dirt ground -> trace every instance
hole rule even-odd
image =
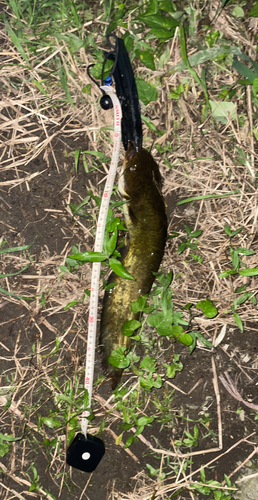
[[[53,396],[45,384],[46,377],[52,375],[57,365],[51,366],[51,357],[48,366],[40,363],[34,346],[40,345],[41,352],[49,353],[54,346],[57,333],[61,337],[60,356],[62,360],[60,376],[65,380],[73,378],[75,371],[81,371],[84,365],[87,339],[87,317],[88,303],[64,310],[64,306],[71,298],[80,300],[90,281],[90,264],[82,266],[77,273],[58,276],[58,265],[65,265],[65,257],[71,253],[72,244],[83,250],[91,250],[93,245],[93,222],[78,217],[72,218],[67,211],[67,203],[79,203],[93,186],[97,187],[104,177],[102,169],[86,174],[81,164],[75,173],[73,156],[66,155],[78,147],[78,143],[64,138],[56,141],[54,150],[60,172],[59,173],[50,153],[47,162],[40,156],[26,166],[19,166],[18,179],[36,174],[31,180],[10,188],[6,181],[13,180],[15,175],[13,170],[0,171],[0,204],[1,210],[0,233],[10,247],[30,244],[36,239],[30,250],[31,266],[21,274],[2,280],[2,287],[26,297],[37,295],[37,300],[29,302],[2,294],[0,303],[1,387],[9,386],[12,382],[16,384],[15,396],[12,400],[22,412],[20,419],[12,407],[6,411],[2,408],[1,433],[15,432],[16,436],[23,436],[1,460],[9,473],[2,475],[3,489],[0,498],[7,499],[7,489],[17,491],[25,498],[44,498],[38,493],[28,493],[26,471],[32,462],[39,474],[39,485],[57,498],[104,500],[116,491],[129,495],[135,490],[141,499],[140,490],[147,484],[155,490],[155,478],[147,477],[146,463],[159,470],[162,462],[167,473],[174,458],[153,452],[144,441],[135,442],[126,450],[116,444],[116,437],[120,434],[119,419],[110,420],[103,405],[112,394],[109,381],[103,380],[94,393],[95,428],[104,416],[109,423],[99,435],[105,444],[106,454],[92,475],[69,469],[58,450],[51,466],[42,442],[42,434],[36,432],[34,411],[47,415],[54,405]],[[192,430],[193,424],[182,417],[197,421],[208,413],[212,421],[206,425],[199,425],[200,435],[197,455],[191,455],[192,464],[188,466],[185,476],[207,463],[213,462],[206,470],[206,478],[223,482],[225,473],[229,476],[251,455],[256,445],[257,422],[254,418],[256,411],[235,398],[229,393],[219,379],[227,371],[237,388],[237,393],[248,403],[258,405],[257,385],[258,381],[257,324],[245,321],[244,334],[234,325],[227,325],[226,335],[220,344],[212,350],[199,344],[190,356],[186,347],[176,345],[176,352],[180,353],[184,369],[171,381],[173,386],[165,384],[163,388],[154,391],[158,399],[162,400],[174,391],[172,407],[168,407],[169,417],[164,427],[157,421],[144,429],[144,438],[156,448],[173,451],[171,440],[183,438],[184,429]],[[169,225],[175,231],[184,224],[190,225],[185,209],[180,211],[175,208],[177,200],[182,197],[183,190],[178,189],[167,196]],[[22,262],[21,253],[11,253],[3,260],[1,272],[6,274],[16,271]],[[96,379],[102,375],[100,353],[97,347],[95,375]],[[210,322],[206,328],[209,339],[221,330]],[[214,389],[214,365],[221,401],[221,407]],[[194,494],[184,489],[177,498],[192,499]],[[218,429],[223,441],[222,449],[207,454],[208,449],[217,449],[219,444]],[[35,378],[34,391],[26,393],[26,384]],[[35,405],[38,397],[40,406],[32,412],[28,410],[29,405]],[[83,135],[79,139],[81,149],[87,149]],[[196,491],[193,498],[207,498]],[[47,429],[47,435],[57,435],[53,429]],[[44,294],[46,305],[38,301]],[[175,209],[180,215],[180,219],[174,217]],[[231,479],[234,484],[237,478],[237,472]],[[186,457],[179,460],[183,468]],[[221,426],[218,420],[218,413],[222,419]],[[60,486],[60,476],[65,484]],[[176,479],[172,473],[171,483]],[[154,405],[150,410],[156,412]],[[111,498],[123,498],[118,495]]]

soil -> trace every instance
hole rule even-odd
[[[81,163],[76,174],[72,157],[65,154],[78,148],[78,141],[73,143],[65,138],[64,142],[58,141],[54,150],[60,172],[59,173],[50,153],[47,161],[40,157],[25,166],[20,166],[18,174],[20,178],[33,173],[40,173],[27,183],[22,183],[16,187],[0,186],[1,221],[0,226],[1,235],[11,247],[34,243],[30,250],[33,261],[28,269],[16,276],[7,278],[11,292],[33,297],[39,285],[37,279],[25,278],[39,274],[39,268],[45,276],[50,275],[45,292],[47,302],[45,308],[30,302],[13,299],[3,293],[0,302],[1,386],[8,386],[15,374],[15,383],[19,385],[19,372],[23,382],[36,378],[34,390],[27,399],[23,389],[22,403],[19,407],[26,419],[12,418],[10,409],[2,414],[2,433],[13,433],[17,436],[22,436],[13,449],[0,460],[11,474],[2,474],[3,489],[0,497],[4,500],[8,488],[19,492],[25,498],[31,498],[26,485],[14,480],[14,476],[28,480],[26,472],[32,463],[39,474],[39,485],[57,498],[101,500],[109,498],[112,488],[125,494],[143,485],[141,471],[148,475],[147,463],[156,469],[160,467],[162,455],[153,452],[141,441],[136,441],[126,450],[116,444],[115,439],[122,432],[117,418],[98,435],[105,443],[106,453],[97,468],[92,475],[67,467],[57,447],[55,475],[52,473],[42,436],[29,426],[38,420],[27,409],[29,404],[35,402],[39,394],[38,390],[45,374],[39,363],[34,347],[39,342],[42,349],[49,353],[55,342],[56,335],[65,336],[65,341],[60,344],[62,362],[61,369],[64,380],[72,379],[76,370],[81,370],[84,365],[87,336],[87,304],[79,307],[74,321],[76,307],[49,313],[47,308],[56,306],[49,291],[56,281],[54,275],[75,244],[82,250],[92,249],[94,235],[92,222],[78,217],[72,218],[66,211],[69,186],[71,190],[70,203],[79,203],[87,194],[87,190],[98,185],[104,176],[101,169],[86,174]],[[207,412],[212,420],[206,425],[199,424],[199,446],[191,451],[205,451],[192,457],[191,472],[196,471],[202,465],[214,460],[210,467],[206,469],[206,478],[222,482],[225,474],[229,475],[253,452],[258,422],[254,418],[256,412],[233,397],[219,380],[221,403],[223,448],[219,451],[204,453],[209,449],[218,447],[218,424],[217,403],[213,382],[212,356],[215,362],[217,378],[227,371],[245,401],[258,405],[257,384],[257,325],[250,323],[245,325],[244,334],[237,327],[228,327],[225,338],[212,352],[200,344],[190,356],[186,347],[176,346],[176,352],[180,354],[184,368],[172,381],[177,389],[165,384],[163,388],[153,392],[160,401],[174,390],[172,405],[168,422],[164,426],[157,420],[143,431],[144,436],[155,447],[173,451],[172,440],[185,438],[184,430],[193,431],[193,422],[185,421],[186,417],[198,422]],[[66,275],[63,287],[77,289],[80,297],[90,281],[90,264],[73,275]],[[97,395],[105,401],[111,396],[110,382],[105,379],[98,387]],[[4,263],[3,273],[12,273],[19,263],[15,260],[18,254],[14,253]],[[95,425],[100,426],[104,412],[98,399],[94,399]],[[40,412],[46,415],[54,406],[53,393],[50,398],[40,402]],[[18,172],[11,171],[0,171],[0,183],[14,179]],[[168,220],[172,221],[176,200],[168,196]],[[95,378],[102,376],[100,352],[97,347]],[[163,456],[167,473],[174,458]],[[178,496],[185,500],[193,498],[186,489]],[[18,388],[12,401],[18,403],[20,394]],[[194,493],[194,498],[213,498],[199,493]],[[64,486],[60,491],[60,476],[65,477]],[[212,339],[214,332],[214,327],[210,327],[207,332]],[[51,436],[57,435],[55,430],[49,429],[47,434]],[[81,136],[80,148],[87,148]],[[44,288],[40,279],[39,296]],[[2,280],[1,286],[7,289],[6,280]],[[60,288],[59,296],[61,305],[63,292]],[[187,393],[198,383],[188,396],[177,390]],[[130,433],[123,435],[124,442]],[[231,481],[238,479],[236,473]],[[33,490],[37,497],[43,498]],[[15,452],[15,470],[13,467]],[[175,480],[172,474],[171,483]],[[150,485],[154,479],[150,477]]]

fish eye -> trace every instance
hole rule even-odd
[[[136,166],[132,166],[128,169],[131,171],[135,171],[136,170]]]

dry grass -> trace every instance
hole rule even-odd
[[[201,313],[194,313],[193,327],[214,340],[224,325],[235,326],[231,307],[236,297],[235,290],[244,284],[256,297],[258,288],[258,277],[245,278],[238,276],[218,277],[221,272],[232,268],[229,249],[231,243],[224,230],[225,223],[233,230],[243,226],[243,231],[235,238],[236,246],[254,250],[255,255],[240,258],[249,268],[257,266],[258,241],[257,236],[257,221],[258,213],[256,179],[257,150],[253,132],[253,110],[250,98],[240,86],[237,90],[238,106],[242,108],[237,120],[228,120],[225,125],[213,124],[209,116],[204,124],[199,112],[202,95],[186,71],[164,78],[164,85],[159,87],[159,100],[145,110],[159,129],[167,131],[154,142],[164,147],[169,142],[171,148],[167,152],[167,161],[177,165],[170,169],[154,146],[152,153],[159,164],[164,178],[164,195],[180,200],[195,196],[214,194],[237,193],[224,198],[212,198],[176,207],[168,232],[178,231],[183,238],[182,221],[193,229],[203,229],[198,241],[199,254],[204,261],[197,262],[191,258],[189,250],[177,256],[178,238],[168,240],[162,268],[174,272],[173,290],[175,294],[175,306],[181,307],[190,302],[196,304],[200,299],[210,298],[219,309],[216,319],[205,319]],[[62,393],[72,371],[72,388],[79,389],[74,372],[82,376],[81,354],[86,348],[85,332],[88,307],[87,300],[75,307],[70,321],[59,336],[60,346],[55,359],[51,355],[56,345],[55,340],[58,330],[52,320],[53,315],[61,313],[69,302],[80,299],[90,283],[90,263],[83,267],[83,277],[69,273],[60,276],[60,268],[71,249],[67,243],[60,254],[51,254],[47,246],[43,247],[31,274],[22,275],[10,284],[9,278],[1,279],[1,286],[20,296],[37,297],[35,301],[30,302],[3,294],[0,312],[11,302],[23,306],[21,315],[6,321],[1,317],[0,326],[4,328],[7,323],[21,319],[26,323],[27,332],[32,324],[38,329],[33,363],[31,367],[31,352],[23,348],[24,339],[17,337],[14,353],[1,341],[1,360],[10,366],[1,377],[0,416],[3,432],[18,436],[24,433],[23,423],[39,440],[53,438],[53,434],[37,428],[37,414],[46,403],[61,405],[56,396]],[[49,71],[49,55],[36,65],[32,56],[30,60],[31,70],[24,68],[24,61],[2,28],[4,66],[0,70],[0,142],[1,173],[8,173],[8,179],[0,182],[0,195],[15,190],[29,190],[34,178],[43,171],[31,172],[32,161],[42,155],[48,168],[51,156],[59,173],[65,167],[56,160],[55,145],[59,139],[70,152],[69,139],[85,136],[89,149],[110,153],[112,148],[106,134],[100,133],[102,125],[111,125],[112,115],[102,111],[98,105],[99,95],[96,88],[92,87],[92,94],[86,98],[81,89],[90,82],[85,69],[92,61],[83,48],[78,58],[73,57],[65,44],[57,41],[52,56],[58,53],[68,74],[68,85],[75,106],[65,103],[64,92],[55,76],[52,77],[51,90],[43,84],[45,95],[36,86]],[[115,484],[111,485],[109,499],[148,500],[162,500],[184,488],[188,488],[190,498],[194,498],[191,485],[199,471],[186,475],[183,468],[186,458],[175,451],[172,455],[176,457],[179,469],[178,474],[163,481],[150,479],[143,470],[134,478],[135,484],[133,492],[126,494],[117,491]],[[18,467],[16,453],[16,441],[12,445],[8,466],[0,465],[10,483],[1,482],[3,499],[39,497],[52,498],[43,490],[29,492],[30,484],[23,471],[27,470],[33,441],[23,440],[23,449],[19,448]],[[117,438],[110,426],[122,418],[114,403],[99,396],[97,384],[94,395],[96,423],[90,428],[93,435],[99,428],[101,418],[105,416],[112,440]],[[58,452],[60,442],[65,451],[66,429],[51,453],[49,472],[61,495],[64,483],[67,479],[63,455]],[[208,82],[208,92],[213,101],[218,96],[220,84],[234,85],[238,76],[232,72],[226,75],[218,66],[215,80]],[[2,274],[11,268],[15,272],[29,263],[28,254],[1,254]],[[237,309],[245,328],[251,320],[253,330],[257,328],[257,308],[248,300]],[[75,218],[75,224],[81,247],[90,249],[94,228]],[[184,77],[188,77],[188,86],[178,102],[167,97],[172,87],[176,87]],[[73,177],[64,188],[65,198],[63,213],[70,217],[69,205],[73,191]],[[176,65],[180,59],[178,40],[174,37],[168,69]],[[246,461],[253,457],[257,450],[254,438],[247,436],[233,444],[232,450],[244,441],[255,450],[247,456]],[[39,393],[39,382],[44,385],[48,399],[40,401],[40,408],[34,409],[32,404]],[[254,42],[255,29],[244,37],[250,54],[255,51]],[[53,335],[53,340],[47,345],[42,342],[44,325]],[[216,453],[216,459],[204,458],[206,468],[231,450]],[[52,378],[55,369],[59,370],[61,384],[58,392]],[[150,147],[153,139],[149,130],[144,126],[145,146]],[[229,22],[225,16],[219,29],[226,29],[226,36],[231,37]],[[87,487],[91,477],[80,486],[81,498],[87,498]],[[221,437],[219,386],[216,386],[219,430]],[[160,449],[160,473],[168,451]],[[248,158],[244,166],[240,161],[239,148]],[[258,367],[254,365],[248,376],[253,381]],[[147,450],[155,447],[141,435]],[[129,448],[124,452],[134,460],[138,460]],[[91,186],[95,193],[101,193],[101,186]],[[144,77],[145,69],[141,67],[135,71]],[[53,107],[54,102],[63,102],[62,107]],[[96,36],[96,44],[102,43],[102,37]],[[39,298],[45,295],[46,304],[42,304]],[[19,85],[11,85],[19,76]],[[91,213],[98,214],[93,203]],[[68,336],[73,331],[73,340]],[[107,407],[111,413],[106,415]]]

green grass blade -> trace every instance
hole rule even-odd
[[[225,197],[232,196],[239,193],[239,190],[235,190],[235,191],[222,194],[218,194],[204,195],[193,197],[183,200],[180,201],[176,204],[178,205],[182,205],[182,204],[194,201],[197,201],[205,199],[216,198],[221,198]]]
[[[29,64],[29,60],[23,48],[20,40],[15,33],[8,22],[6,18],[4,21],[4,22],[7,32],[11,40],[21,55],[24,60]]]
[[[29,264],[28,264],[20,270],[18,272],[14,273],[4,274],[0,274],[0,278],[3,278],[15,276],[21,273],[27,269],[31,264],[30,262]]]
[[[26,297],[18,295],[8,291],[3,288],[0,287],[0,293],[6,294],[6,295],[10,296],[27,301],[34,300],[35,300],[35,297]]]

